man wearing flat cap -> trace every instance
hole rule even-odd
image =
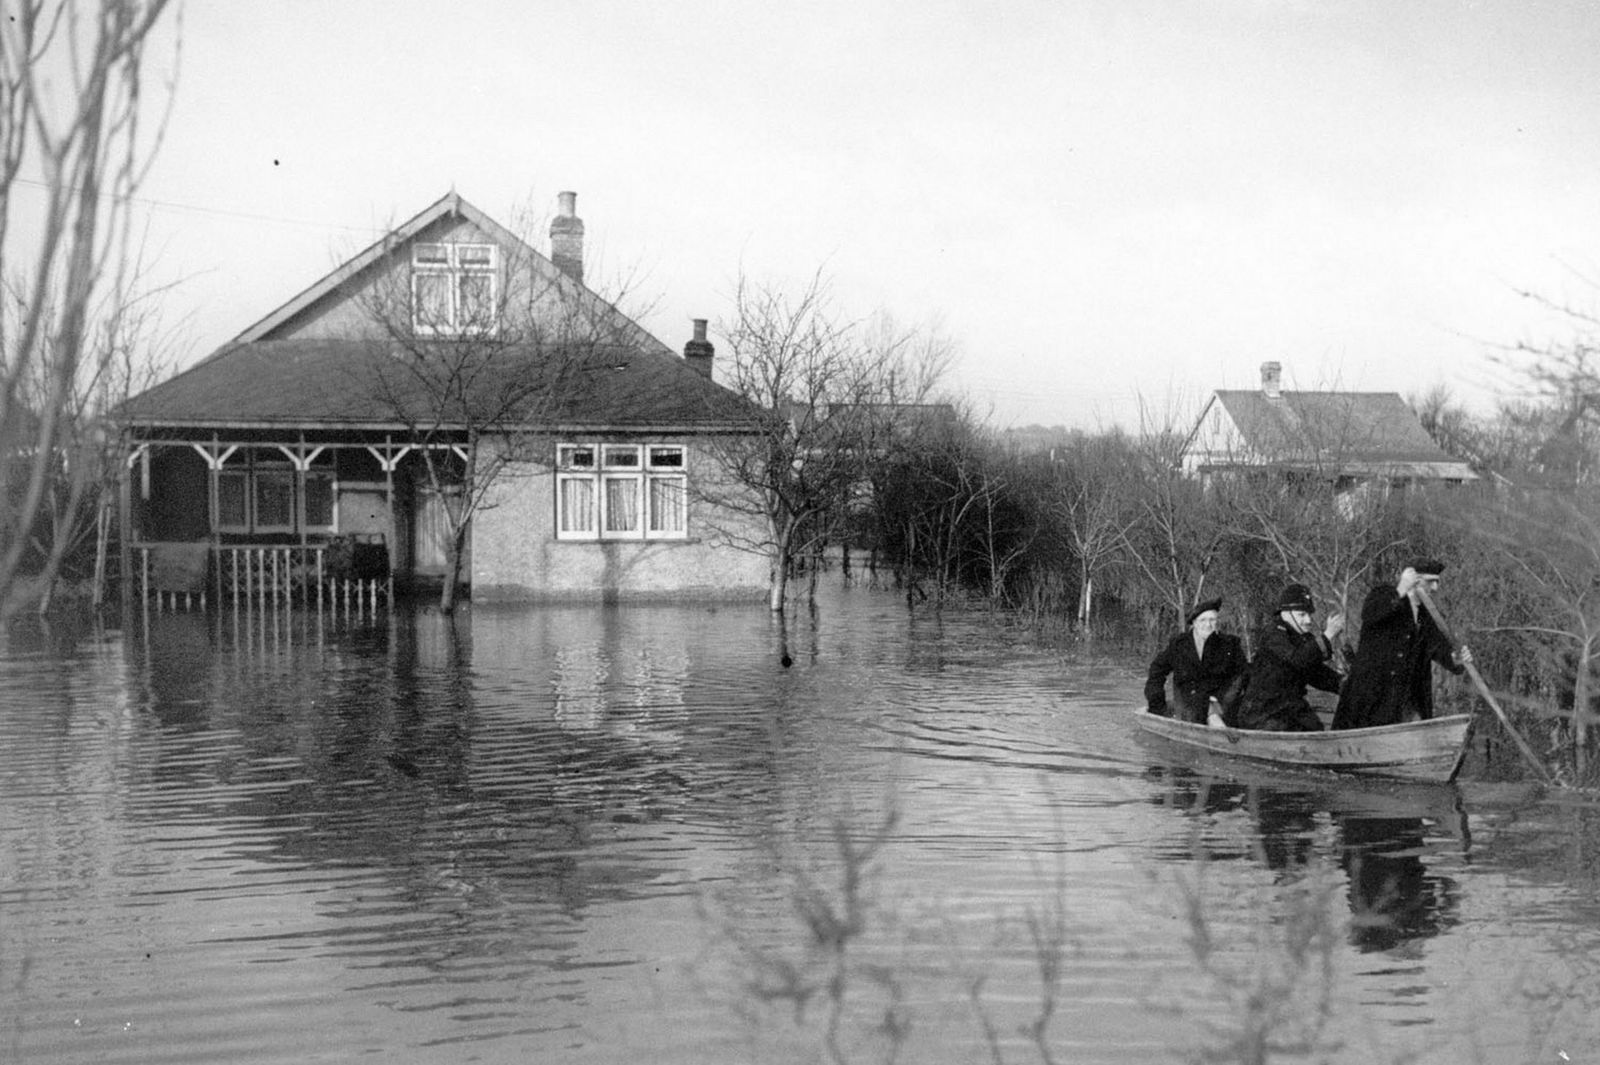
[[[1433,594],[1438,590],[1444,565],[1435,558],[1415,558],[1403,569],[1396,584],[1381,584],[1369,591],[1362,604],[1359,643],[1333,722],[1333,729],[1369,727],[1433,717],[1432,662],[1458,675],[1472,658],[1466,646],[1455,652],[1420,600],[1419,587]]]
[[[1277,619],[1258,636],[1256,655],[1250,665],[1245,692],[1237,711],[1238,728],[1280,731],[1322,731],[1321,720],[1305,696],[1308,687],[1337,693],[1343,677],[1329,665],[1333,641],[1344,627],[1342,614],[1329,615],[1320,634],[1315,629],[1313,619],[1315,607],[1310,591],[1300,583],[1287,584],[1279,598]]]
[[[1237,637],[1217,631],[1222,600],[1214,598],[1199,603],[1185,616],[1186,630],[1178,634],[1151,662],[1145,690],[1148,711],[1159,716],[1170,716],[1196,723],[1210,723],[1219,728],[1237,702],[1243,681],[1246,659],[1241,642]],[[1168,706],[1165,689],[1169,674],[1173,685],[1172,707]]]

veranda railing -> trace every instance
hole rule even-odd
[[[209,602],[264,608],[285,609],[295,605],[346,612],[376,611],[380,604],[392,603],[392,581],[386,577],[354,577],[334,571],[328,564],[328,545],[216,545],[188,561],[191,572],[198,560],[201,571],[172,575],[170,571],[184,567],[162,557],[179,545],[140,544],[135,547],[142,603],[159,611],[206,609]]]

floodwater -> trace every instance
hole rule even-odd
[[[1241,776],[1142,745],[1129,726],[1144,663],[1124,655],[1045,645],[989,614],[908,610],[902,598],[857,588],[834,591],[788,620],[789,668],[777,624],[760,606],[475,608],[461,615],[158,614],[121,632],[14,635],[0,659],[0,1062],[515,1062],[608,1063],[1328,1061],[1332,1062],[1593,1062],[1600,1053],[1600,816],[1584,802],[1510,785],[1391,787]]]

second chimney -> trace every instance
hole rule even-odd
[[[1262,391],[1270,399],[1281,398],[1281,364],[1276,361],[1268,361],[1261,364],[1260,370]]]
[[[686,343],[684,349],[684,358],[689,365],[708,378],[712,378],[714,346],[707,338],[707,319],[693,319],[693,338]]]
[[[551,260],[563,272],[581,284],[583,280],[583,259],[584,225],[581,219],[576,216],[575,209],[576,192],[566,191],[558,193],[558,213],[552,221],[550,230]]]

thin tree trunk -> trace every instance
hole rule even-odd
[[[439,607],[443,614],[452,614],[456,605],[457,590],[467,535],[467,528],[465,524],[458,525],[451,520],[444,580],[441,590]]]
[[[1588,718],[1590,711],[1589,682],[1592,656],[1586,644],[1581,652],[1575,676],[1573,714],[1574,740],[1574,762],[1575,780],[1579,783],[1586,783],[1588,755]]]

